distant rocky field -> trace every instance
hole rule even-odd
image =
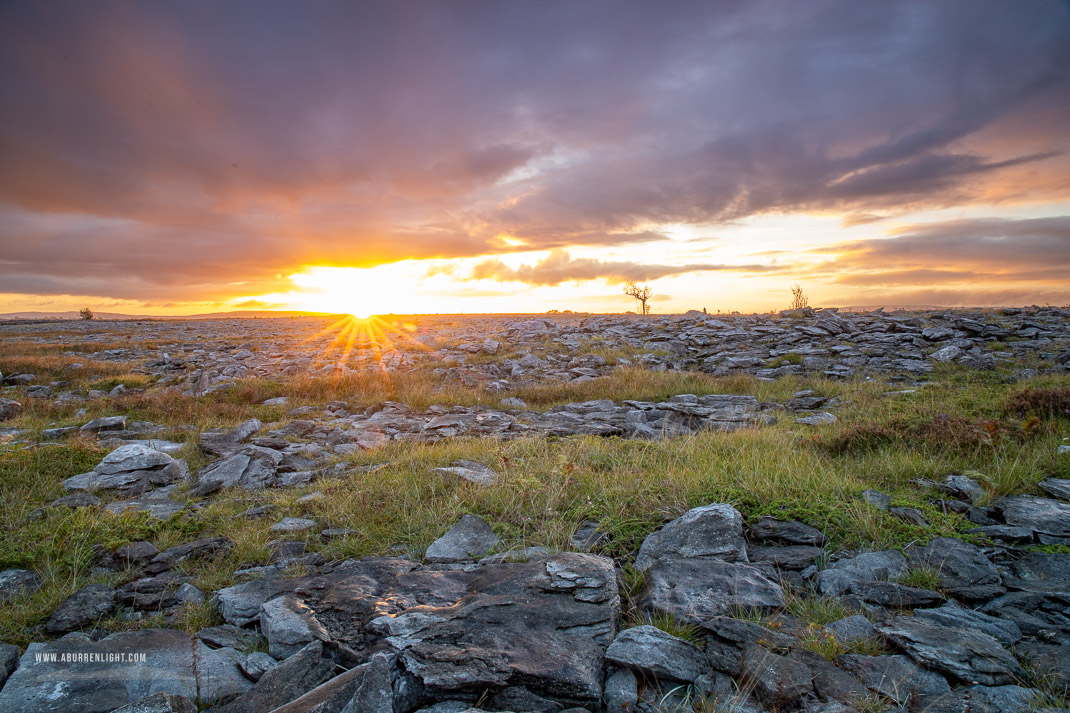
[[[984,311],[864,312],[807,309],[770,315],[533,315],[7,322],[0,331],[0,711],[259,711],[337,713],[800,711],[831,713],[891,711],[1067,711],[1070,678],[1070,310],[1033,307]]]

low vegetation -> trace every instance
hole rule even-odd
[[[353,529],[349,537],[308,543],[329,560],[369,555],[418,554],[466,512],[478,513],[501,537],[500,549],[531,546],[569,549],[571,535],[583,520],[597,520],[609,539],[599,550],[627,564],[647,534],[692,507],[714,501],[731,502],[750,520],[765,514],[804,520],[828,533],[830,550],[897,547],[937,535],[968,538],[969,520],[932,504],[938,494],[911,483],[918,479],[938,480],[951,473],[970,472],[992,496],[1035,492],[1041,478],[1070,476],[1070,459],[1056,451],[1070,436],[1070,378],[1043,376],[1024,384],[1009,383],[1000,372],[980,374],[955,367],[937,369],[925,384],[907,389],[890,382],[787,377],[774,381],[625,367],[586,383],[547,384],[511,393],[537,409],[598,398],[660,400],[676,394],[748,393],[763,401],[784,403],[804,388],[836,400],[837,423],[816,428],[797,424],[788,412],[769,427],[656,441],[585,437],[559,439],[451,440],[433,445],[394,442],[379,450],[336,458],[344,467],[304,488],[258,492],[229,491],[163,522],[138,513],[115,516],[96,509],[49,507],[62,494],[62,479],[91,469],[108,451],[91,438],[73,435],[64,440],[0,446],[0,568],[29,567],[43,574],[45,587],[21,603],[0,605],[0,640],[23,644],[40,637],[45,618],[65,596],[100,577],[92,568],[94,546],[114,547],[145,538],[161,549],[197,536],[227,535],[236,546],[225,558],[185,565],[195,584],[208,591],[234,583],[234,570],[267,561],[273,518],[253,520],[240,515],[251,506],[274,505],[273,515],[311,517],[324,527]],[[167,438],[189,444],[181,453],[194,471],[207,461],[195,446],[201,428],[232,426],[251,416],[276,425],[288,420],[287,409],[344,399],[353,410],[391,399],[422,409],[433,404],[495,404],[503,395],[445,382],[425,369],[403,374],[240,381],[228,389],[196,397],[157,387],[150,377],[114,363],[44,350],[29,342],[0,348],[0,372],[32,371],[65,384],[57,389],[83,393],[125,385],[127,392],[72,404],[24,398],[25,413],[4,425],[34,431],[81,424],[93,417],[120,414],[165,425]],[[430,472],[458,457],[481,461],[502,473],[495,486],[481,487]],[[894,504],[918,509],[930,526],[912,525],[863,502],[858,495],[868,488],[890,493]],[[794,602],[794,616],[818,626],[845,613],[820,602]],[[190,628],[212,620],[209,610],[193,609],[187,617]],[[687,639],[692,633],[669,621],[649,621]],[[811,648],[827,656],[831,645],[815,632]],[[933,584],[923,571],[907,578],[918,587]],[[278,395],[291,397],[287,407],[260,405]],[[316,490],[327,497],[302,502],[299,498]],[[115,619],[108,627],[140,626]]]

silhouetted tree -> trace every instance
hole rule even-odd
[[[86,320],[92,320],[94,317],[94,313],[90,308],[86,307],[80,310],[79,314],[81,319]]]
[[[649,315],[649,307],[648,302],[652,294],[652,289],[648,286],[640,287],[633,282],[625,286],[624,293],[629,296],[634,298],[637,302],[638,310],[640,314]]]

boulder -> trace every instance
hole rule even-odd
[[[695,508],[646,537],[635,560],[635,568],[644,572],[658,560],[673,558],[714,558],[728,562],[747,561],[746,545],[742,532],[742,516],[733,506],[723,503],[716,503]]]
[[[294,581],[293,587],[306,593],[306,601],[334,640],[358,652],[385,647],[397,654],[401,676],[440,700],[488,689],[520,684],[538,696],[567,701],[597,702],[601,695],[604,647],[612,640],[620,607],[612,560],[590,554],[564,553],[522,563],[487,564],[470,571],[424,568],[403,560],[368,560],[349,564],[326,575]]]
[[[0,571],[0,603],[5,603],[32,594],[41,588],[42,578],[35,572],[24,569],[9,569]]]
[[[21,414],[23,410],[22,404],[15,400],[4,398],[0,398],[0,421],[18,418]]]
[[[861,554],[851,558],[831,562],[826,569],[819,571],[815,577],[815,588],[822,596],[839,596],[850,591],[854,585],[867,581],[886,581],[903,575],[907,569],[907,561],[899,551],[888,550]]]
[[[692,644],[652,626],[645,625],[626,629],[618,634],[606,651],[606,661],[614,665],[631,669],[644,675],[660,679],[690,683],[710,669],[703,652]]]
[[[761,516],[750,528],[750,535],[755,540],[788,545],[800,545],[820,547],[827,543],[828,539],[821,531],[804,523],[796,521],[783,521],[771,516]]]
[[[1020,496],[1010,496],[999,501],[993,505],[1001,514],[1007,525],[1031,528],[1042,545],[1070,544],[1070,503],[1043,498]]]
[[[45,630],[50,634],[59,635],[87,627],[111,613],[116,607],[116,588],[105,584],[90,584],[66,598],[52,614],[45,625]]]
[[[253,445],[244,445],[223,459],[210,464],[199,472],[198,479],[200,484],[213,483],[223,487],[240,487],[250,491],[265,487],[271,487],[275,484],[276,470],[283,458],[283,454],[276,450]]]
[[[274,710],[302,696],[333,677],[336,671],[336,665],[322,642],[317,640],[310,643],[295,654],[268,671],[245,693],[229,703],[213,710],[213,713],[261,713]]]
[[[45,643],[31,643],[23,655],[18,668],[0,691],[0,713],[46,710],[52,713],[105,713],[151,695],[164,693],[212,704],[248,690],[251,684],[238,667],[239,654],[229,649],[211,650],[184,632],[161,629],[147,629],[138,631],[115,633],[96,642],[76,636]]]
[[[229,538],[221,537],[204,538],[172,547],[156,555],[144,568],[146,574],[153,575],[169,570],[179,563],[189,560],[202,559],[224,555],[233,550],[234,544]]]
[[[480,558],[485,555],[498,545],[499,539],[487,523],[477,516],[471,514],[467,514],[447,532],[428,546],[424,557],[430,562],[449,563]]]
[[[947,680],[937,673],[921,669],[907,657],[899,655],[868,656],[853,654],[845,654],[838,657],[837,661],[844,669],[852,673],[869,689],[892,700],[900,706],[911,702],[923,706],[951,690]]]
[[[316,618],[313,611],[302,601],[293,595],[284,595],[263,603],[260,613],[261,630],[269,645],[269,653],[274,659],[283,660],[296,653],[314,640],[329,641],[329,635]]]
[[[761,647],[752,645],[747,647],[744,653],[741,666],[743,684],[753,689],[754,694],[763,705],[779,710],[794,707],[800,699],[812,693],[813,689],[810,669],[802,663],[774,653]]]
[[[685,621],[696,623],[737,610],[766,611],[778,609],[785,605],[784,593],[779,585],[767,579],[758,569],[745,564],[706,559],[669,559],[660,561],[648,568],[638,599],[640,606],[647,610],[667,613]]]

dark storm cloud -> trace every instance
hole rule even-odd
[[[515,281],[535,285],[555,285],[570,281],[583,281],[606,279],[612,282],[641,282],[684,273],[712,271],[767,272],[777,269],[762,265],[742,265],[700,264],[666,265],[625,262],[608,262],[587,258],[573,258],[564,250],[553,250],[547,257],[531,266],[522,265],[515,269],[496,259],[486,260],[476,265],[469,276],[470,279],[492,279],[500,281]]]
[[[366,265],[408,257],[470,256],[509,250],[502,237],[518,238],[528,250],[660,240],[659,224],[731,221],[759,213],[819,210],[867,216],[980,201],[1068,198],[1070,179],[1066,126],[1070,123],[1070,14],[1060,2],[1005,3],[961,0],[938,3],[767,2],[675,3],[564,2],[220,3],[4,3],[0,16],[0,292],[77,293],[153,298],[238,292],[303,263]]]

